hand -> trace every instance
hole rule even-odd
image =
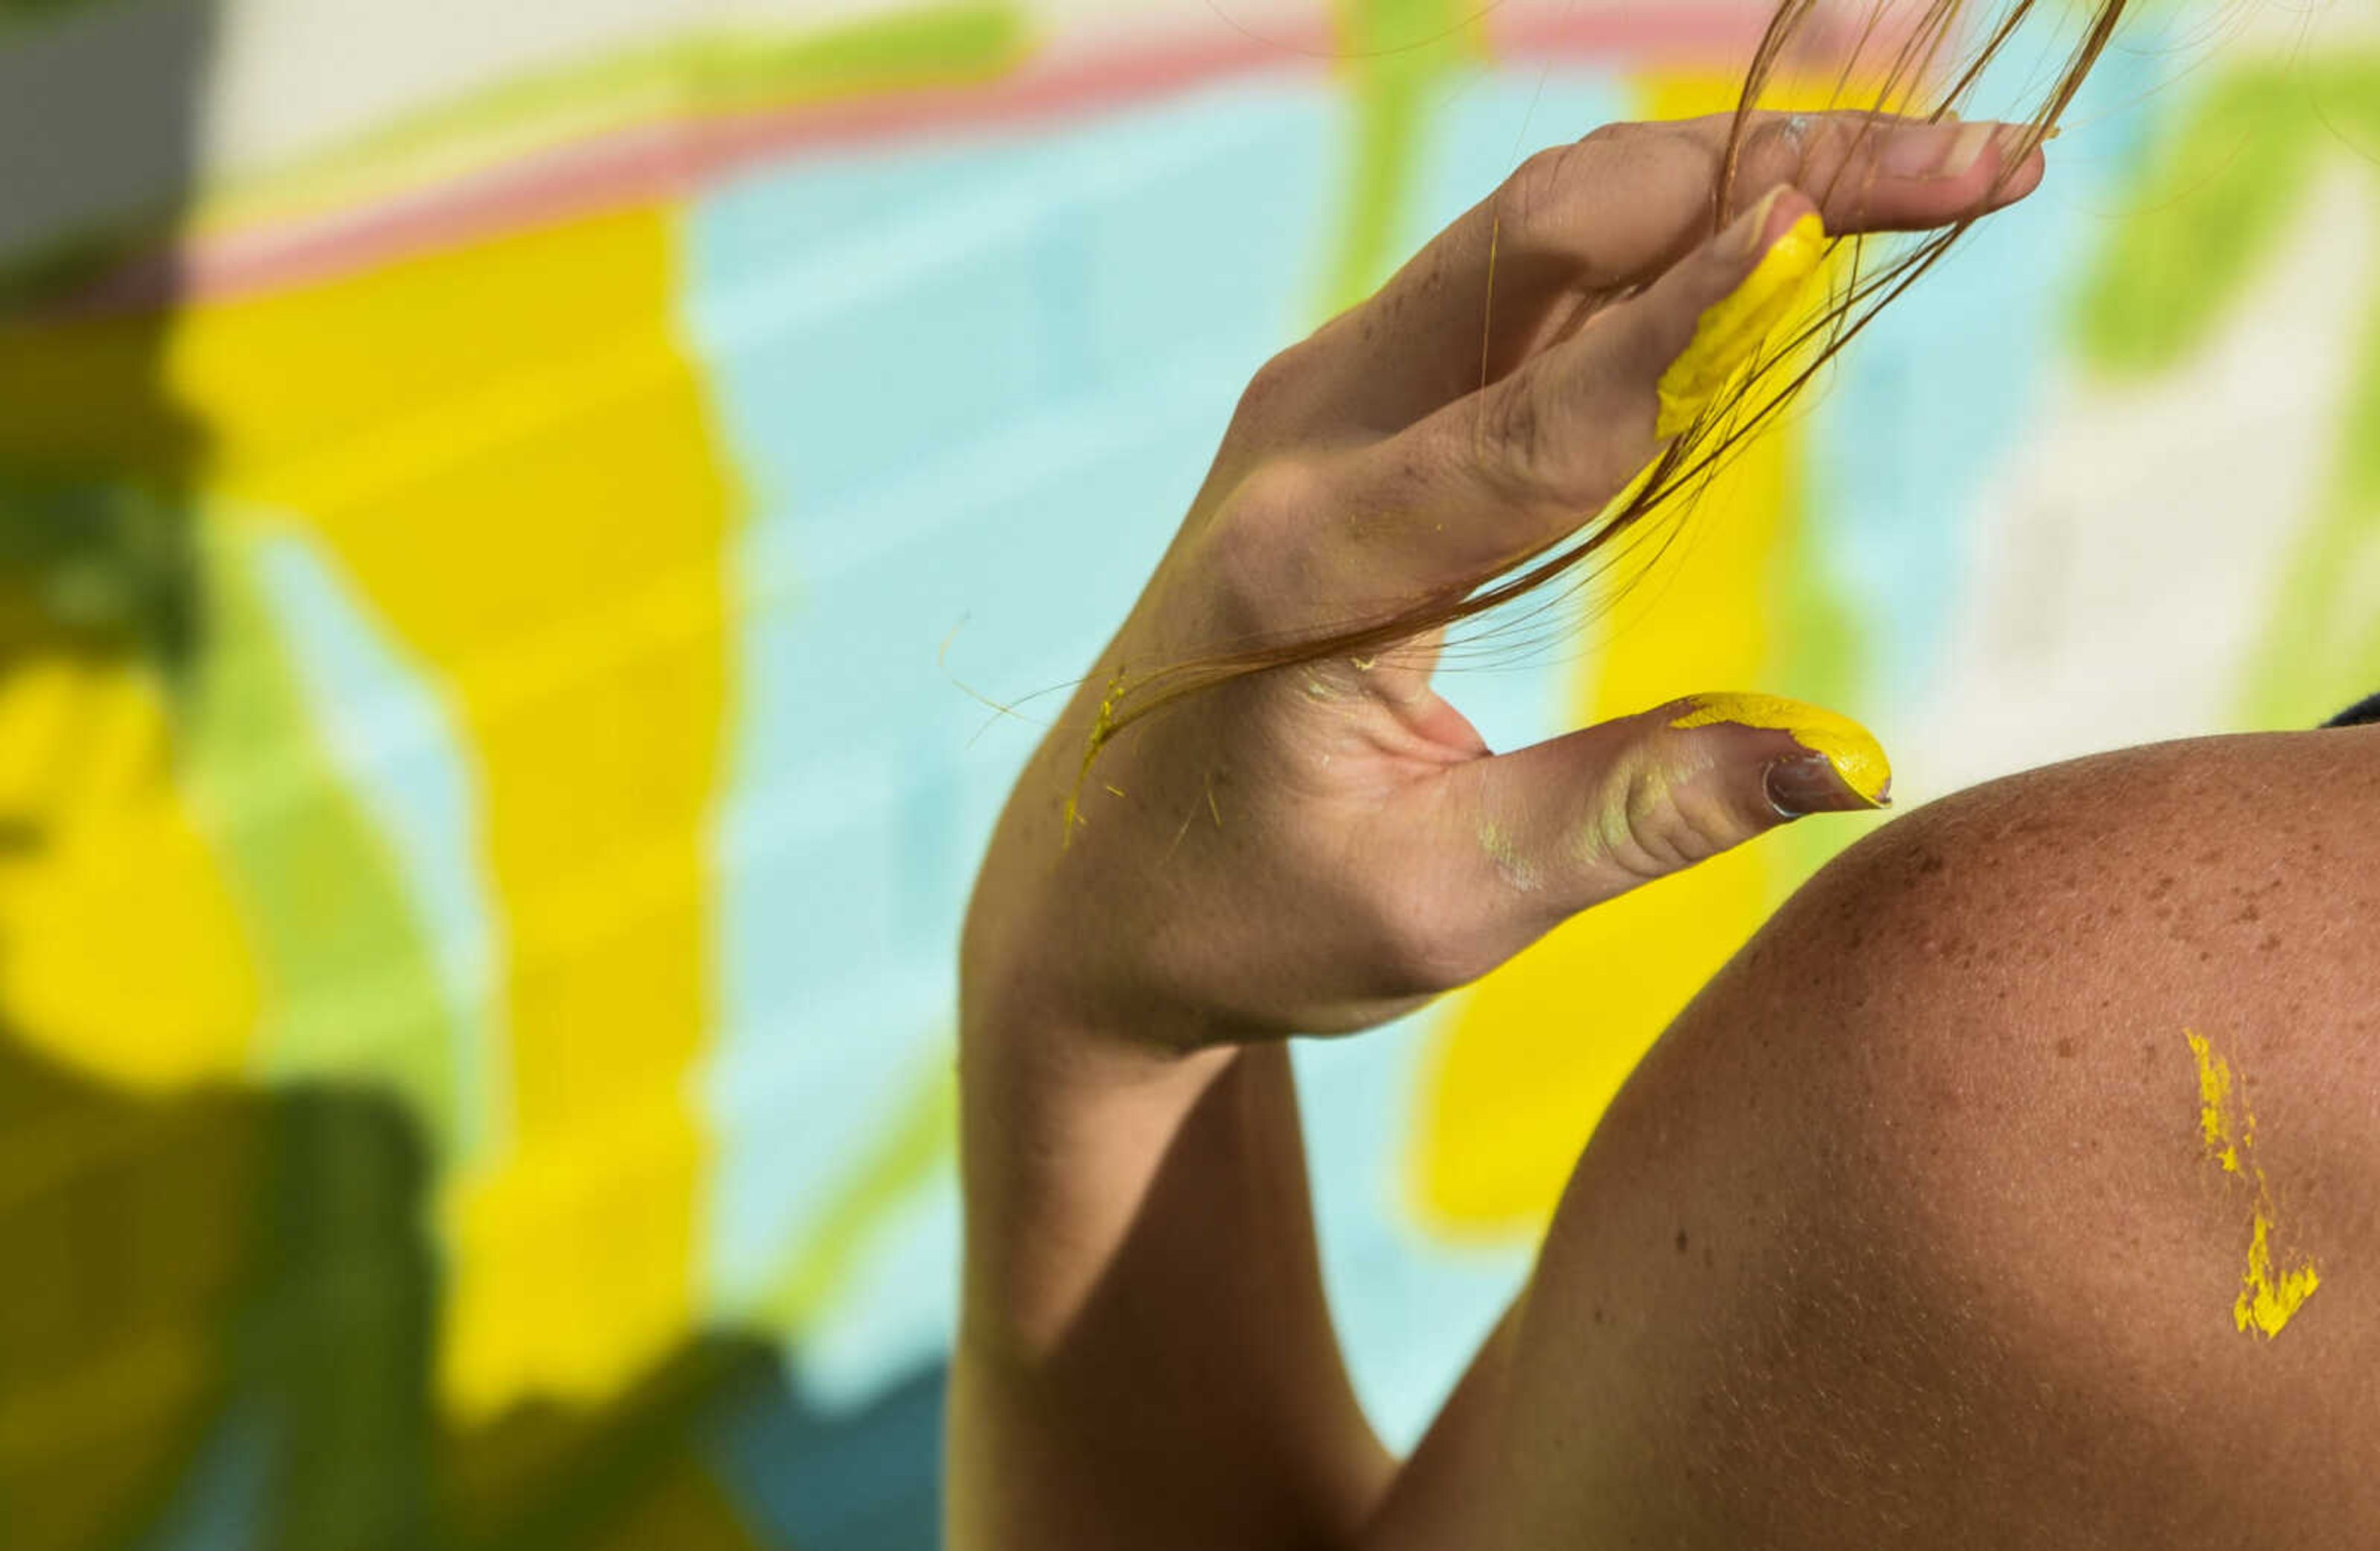
[[[1943,225],[2014,200],[2038,185],[2042,164],[2010,127],[1832,114],[1755,115],[1733,185],[1752,196],[1713,234],[1713,207],[1732,117],[1610,127],[1536,157],[1428,245],[1377,295],[1267,364],[1245,395],[1203,491],[1127,621],[1026,771],[998,829],[971,906],[963,970],[967,1020],[1074,1027],[1157,1051],[1375,1024],[1489,970],[1569,915],[1809,812],[1881,805],[1889,777],[1875,740],[1842,717],[1768,697],[1701,695],[1499,756],[1430,685],[1439,640],[1427,632],[1372,657],[1342,657],[1239,677],[1172,703],[1097,747],[1112,696],[1142,676],[1259,641],[1309,636],[1467,590],[1574,530],[1621,491],[1755,348],[1819,260],[1820,235]]]

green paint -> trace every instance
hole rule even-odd
[[[428,182],[492,161],[512,160],[618,129],[704,115],[752,113],[797,104],[986,81],[1011,71],[1032,52],[1025,13],[1002,0],[959,0],[788,35],[745,30],[700,30],[668,42],[526,75],[430,108],[241,184],[210,191],[237,218],[251,205],[269,211],[336,202],[358,185],[416,169]],[[100,229],[52,235],[27,254],[0,263],[0,301],[53,296],[174,235],[171,222],[155,212]]]
[[[1778,590],[1767,613],[1777,621],[1774,670],[1757,682],[1785,685],[1785,693],[1819,706],[1851,710],[1860,707],[1871,683],[1864,665],[1871,660],[1863,612],[1828,558],[1843,551],[1813,526],[1811,513],[1824,505],[1823,494],[1813,491],[1815,472],[1797,442],[1789,442],[1780,526],[1783,553],[1771,583]],[[1779,905],[1834,856],[1891,817],[1888,810],[1828,816],[1825,821],[1788,824],[1768,841],[1770,908]]]
[[[783,38],[743,32],[698,32],[662,45],[519,78],[416,115],[342,148],[338,159],[350,163],[378,154],[409,154],[455,140],[517,129],[528,120],[567,120],[577,132],[668,115],[743,112],[990,79],[1015,66],[1027,52],[1023,15],[1007,4],[964,3],[872,17],[822,32]]]
[[[310,727],[294,667],[250,570],[247,541],[232,522],[213,524],[200,546],[204,571],[206,635],[182,729],[182,778],[199,820],[227,862],[226,878],[257,948],[266,1008],[258,1044],[261,1075],[274,1083],[317,1077],[358,1080],[394,1092],[442,1154],[458,1139],[455,1032],[422,930],[414,916],[389,842],[358,805]]]
[[[751,1323],[786,1337],[798,1338],[846,1285],[868,1240],[892,1210],[912,1196],[949,1162],[955,1145],[957,1090],[953,1063],[938,1057],[932,1072],[918,1084],[902,1111],[880,1133],[870,1154],[815,1230],[773,1278]]]
[[[523,76],[402,119],[277,173],[253,194],[267,202],[318,189],[324,197],[395,162],[442,165],[466,160],[473,147],[494,141],[507,158],[632,126],[710,115],[755,113],[798,104],[985,81],[1014,69],[1031,52],[1025,16],[1011,4],[965,0],[862,19],[824,31],[775,36],[750,31],[698,31],[663,43]]]
[[[2139,373],[2170,369],[2205,339],[2231,300],[2246,288],[2287,228],[2289,214],[2305,194],[2312,160],[2302,95],[2260,71],[2222,83],[2176,134],[2157,137],[2138,187],[2083,289],[2077,333],[2086,357],[2108,370]]]
[[[2078,334],[2086,360],[2112,375],[2173,370],[2202,345],[2272,257],[2273,245],[2291,230],[2317,176],[2338,167],[2363,168],[2380,194],[2380,55],[2367,52],[2322,59],[2261,60],[2226,71],[2192,103],[2179,132],[2162,140],[2082,292]],[[2319,721],[2380,685],[2380,636],[2368,578],[2380,575],[2380,287],[2361,318],[2350,387],[2340,407],[2336,458],[2312,521],[2301,531],[2239,688],[2240,717],[2247,727],[2296,727]],[[2240,522],[2266,522],[2266,513],[2240,513]]]
[[[93,8],[100,6],[122,4],[124,0],[0,0],[0,30],[14,23],[37,21],[62,16],[72,11]]]
[[[1338,0],[1341,64],[1351,95],[1353,158],[1325,299],[1325,312],[1336,313],[1364,299],[1385,280],[1400,258],[1397,244],[1435,99],[1446,81],[1479,55],[1475,12],[1467,0]]]
[[[266,1220],[251,1252],[256,1285],[243,1315],[242,1402],[255,1422],[269,1429],[278,1469],[252,1544],[282,1547],[340,1546],[363,1551],[408,1551],[430,1544],[432,1413],[430,1387],[437,1275],[423,1221],[430,1185],[428,1159],[413,1121],[389,1096],[346,1085],[310,1084],[248,1101],[268,1116],[272,1161]]]
[[[2380,577],[2380,295],[2375,295],[2361,332],[2354,381],[2341,407],[2339,461],[2312,520],[2299,536],[2241,683],[2241,720],[2252,728],[2293,728],[2317,723],[2380,686],[2380,621],[2374,614],[2374,577]]]
[[[176,682],[189,662],[198,625],[188,503],[171,489],[133,480],[36,475],[0,469],[0,655],[60,651],[99,656],[135,656],[162,666]],[[187,442],[192,439],[186,421],[179,426]]]

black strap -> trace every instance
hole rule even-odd
[[[2324,723],[2324,727],[2345,727],[2380,722],[2380,692],[2365,697]]]

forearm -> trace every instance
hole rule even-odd
[[[959,1551],[1004,1551],[1011,1546],[1325,1546],[1349,1544],[1393,1468],[1365,1424],[1346,1380],[1321,1291],[1289,1054],[1279,1045],[1163,1057],[1084,1032],[978,1018],[963,1033],[963,1133],[967,1218],[966,1289],[950,1409],[949,1541]]]

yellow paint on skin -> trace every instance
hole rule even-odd
[[[1080,805],[1081,792],[1102,748],[1115,732],[1117,709],[1126,688],[1126,675],[1121,666],[1107,686],[1087,741],[1082,763],[1062,806],[1062,848],[1070,844],[1076,830],[1085,822]]]
[[[2240,1172],[2239,1152],[2228,1141],[2228,1110],[2232,1088],[2232,1077],[2228,1062],[2213,1051],[2210,1041],[2191,1030],[2183,1031],[2196,1062],[2201,1097],[2201,1130],[2208,1153],[2228,1172]]]
[[[1669,722],[1675,730],[1725,723],[1787,732],[1803,747],[1824,756],[1851,790],[1873,806],[1883,806],[1888,802],[1891,769],[1880,743],[1863,725],[1837,712],[1782,697],[1741,692],[1694,696],[1688,702],[1690,709]]]
[[[2269,1184],[2254,1159],[2255,1117],[2240,1104],[2240,1123],[2233,1124],[2235,1084],[2230,1064],[2205,1037],[2187,1028],[2183,1032],[2198,1070],[2201,1133],[2208,1157],[2228,1173],[2252,1178],[2255,1189],[2251,1243],[2233,1312],[2236,1329],[2244,1334],[2252,1330],[2268,1339],[2277,1337],[2321,1283],[2310,1260],[2286,1269],[2277,1267],[2271,1245],[2275,1207]]]
[[[2234,1308],[2235,1326],[2242,1334],[2253,1328],[2267,1338],[2276,1337],[2319,1285],[2319,1277],[2310,1261],[2277,1276],[2269,1243],[2271,1222],[2261,1209],[2253,1219],[2252,1242],[2242,1287],[2236,1299]]]
[[[1492,820],[1482,818],[1478,830],[1478,840],[1483,852],[1495,865],[1500,874],[1515,889],[1524,892],[1534,891],[1539,884],[1535,870],[1519,850],[1512,835]]]
[[[1817,213],[1805,213],[1774,241],[1749,274],[1726,297],[1705,310],[1689,343],[1663,374],[1658,387],[1659,406],[1656,435],[1667,440],[1684,431],[1754,356],[1771,333],[1796,307],[1806,283],[1820,264],[1826,251],[1826,234]]]

